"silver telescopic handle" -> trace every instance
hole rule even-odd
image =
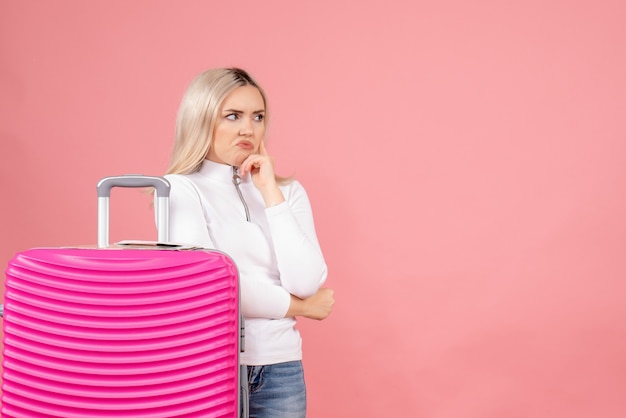
[[[125,175],[102,178],[97,185],[98,201],[98,248],[105,248],[109,246],[109,206],[111,190],[115,187],[136,188],[152,187],[155,189],[157,198],[156,210],[158,242],[167,242],[169,239],[169,206],[170,184],[165,178],[155,176],[133,175]]]

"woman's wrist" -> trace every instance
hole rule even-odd
[[[262,191],[262,194],[266,208],[271,208],[269,207],[275,206],[285,201],[285,199],[281,191],[278,187],[279,186],[275,186]]]
[[[290,304],[287,312],[284,317],[306,316],[306,304],[305,300],[299,298],[293,295],[290,295]]]

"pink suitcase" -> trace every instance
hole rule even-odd
[[[122,176],[103,179],[98,186],[98,248],[36,248],[17,254],[7,267],[3,326],[4,330],[2,404],[2,417],[48,417],[69,418],[122,417],[126,418],[221,417],[247,416],[247,396],[239,397],[245,383],[245,366],[239,366],[239,353],[242,348],[243,324],[239,311],[238,271],[232,259],[224,253],[211,250],[187,250],[163,245],[146,249],[108,246],[108,207],[111,187],[155,187],[157,194],[157,228],[160,242],[167,242],[169,185],[163,177]]]

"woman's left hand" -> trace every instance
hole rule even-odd
[[[267,207],[271,207],[285,200],[276,182],[274,168],[272,159],[268,154],[263,140],[259,147],[259,152],[248,156],[239,167],[239,174],[243,177],[248,173],[250,173],[253,183],[263,196]]]

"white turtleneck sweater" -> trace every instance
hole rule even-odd
[[[313,295],[326,280],[327,268],[316,236],[311,208],[306,192],[299,182],[293,181],[280,187],[286,201],[267,209],[261,195],[252,182],[249,175],[243,178],[239,187],[249,210],[250,222],[246,221],[245,208],[232,181],[233,171],[231,166],[204,160],[199,171],[188,175],[165,175],[171,184],[170,201],[170,240],[225,252],[235,261],[240,275],[241,305],[245,319],[245,352],[240,355],[241,364],[250,365],[265,365],[302,359],[301,338],[294,318],[285,318],[290,302],[290,294],[303,298]]]

